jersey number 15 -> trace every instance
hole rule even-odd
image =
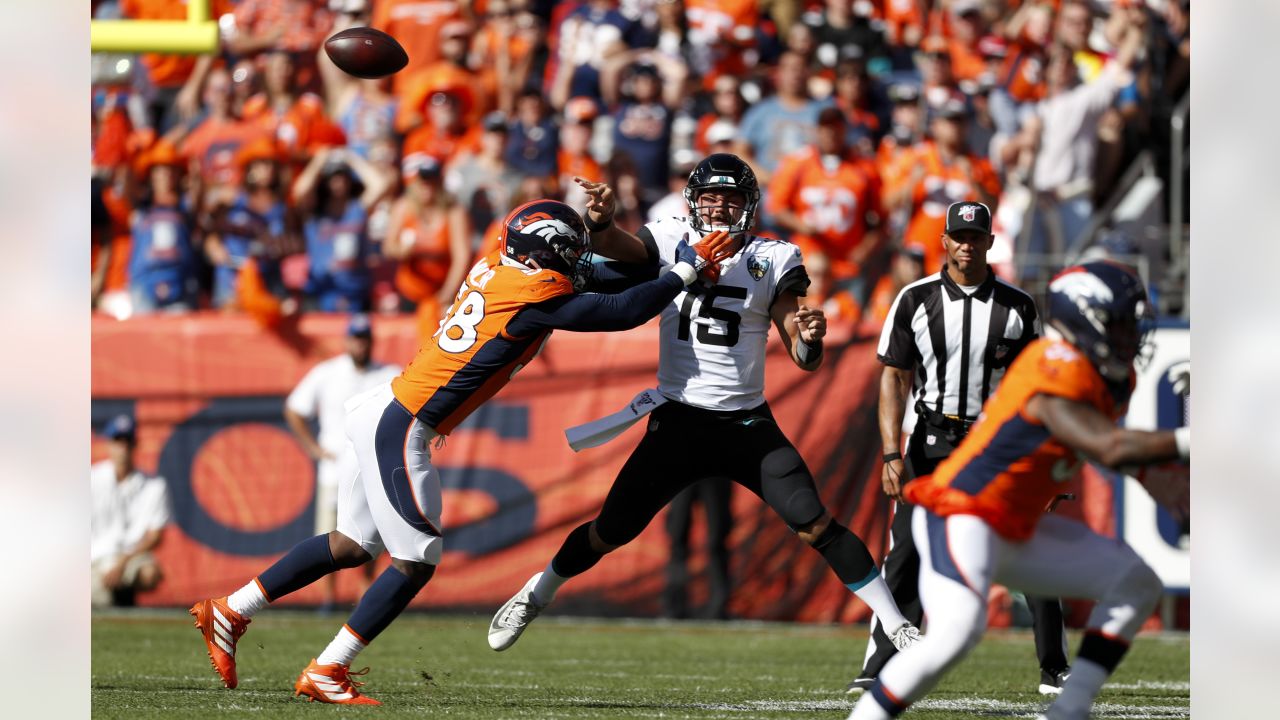
[[[709,345],[731,347],[738,343],[741,318],[740,314],[726,308],[714,308],[714,301],[719,297],[741,300],[745,300],[748,294],[747,288],[717,285],[711,287],[701,295],[685,292],[683,301],[681,302],[677,338],[686,341],[690,341],[690,327],[695,321],[698,325],[696,336],[698,342]],[[710,332],[711,319],[725,322],[725,330],[723,334]],[[696,315],[693,306],[699,300]]]

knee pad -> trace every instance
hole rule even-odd
[[[825,510],[817,493],[812,477],[799,454],[793,447],[785,446],[774,450],[765,455],[761,462],[762,477],[761,490],[763,498],[794,532],[819,519]]]

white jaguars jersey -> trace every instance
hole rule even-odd
[[[706,409],[739,410],[755,407],[764,402],[765,348],[771,321],[770,308],[783,278],[803,265],[799,248],[792,243],[751,236],[742,251],[721,264],[720,283],[709,288],[697,282],[681,293],[661,312],[658,390],[667,398]],[[672,266],[677,244],[684,239],[695,245],[700,235],[685,218],[664,218],[645,225],[655,240],[662,267]]]

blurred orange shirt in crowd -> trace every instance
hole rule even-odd
[[[332,27],[334,19],[324,0],[241,0],[233,12],[238,33],[254,36],[267,34],[279,28],[283,30],[283,36],[274,43],[273,48],[299,53],[315,53]]]
[[[147,68],[149,77],[154,85],[161,88],[171,88],[183,85],[189,78],[195,65],[197,56],[193,55],[146,53],[141,56],[141,62]],[[121,10],[126,17],[141,20],[186,20],[188,16],[187,0],[121,0]],[[232,11],[232,6],[229,0],[211,0],[209,7],[211,20],[215,20],[224,14]]]
[[[268,97],[261,93],[248,99],[242,109],[243,120],[264,129],[273,137],[292,155],[297,155],[310,146],[313,133],[319,125],[330,123],[325,113],[324,101],[318,96],[312,93],[305,93],[299,96],[290,107],[282,113],[271,107]]]
[[[404,159],[418,153],[432,156],[447,166],[456,158],[466,152],[475,152],[479,150],[482,127],[477,125],[459,134],[449,133],[439,133],[434,127],[422,126],[410,133],[405,140],[402,153]]]
[[[595,182],[603,180],[603,171],[598,162],[589,154],[578,155],[572,154],[562,149],[557,153],[557,163],[560,188],[567,188],[574,185],[572,178],[576,176]]]
[[[113,187],[109,187],[104,190],[102,198],[110,219],[109,237],[108,241],[110,250],[106,272],[102,289],[103,293],[128,290],[128,266],[130,258],[132,242],[130,219],[132,208],[130,202]],[[101,261],[100,247],[95,245],[92,252],[91,267],[96,271]]]
[[[783,159],[768,185],[767,209],[772,213],[787,209],[818,232],[814,235],[793,234],[790,239],[807,252],[820,251],[829,259],[832,277],[839,279],[856,277],[862,268],[848,257],[867,238],[867,213],[883,218],[880,178],[872,163],[864,159],[851,156],[843,158],[834,170],[828,170],[816,148],[810,146]]]
[[[753,0],[684,0],[690,42],[696,45],[705,45],[712,48],[712,68],[703,79],[705,88],[711,88],[716,78],[724,74],[742,75],[748,68],[745,49],[754,47],[756,31],[760,21],[758,3]]]
[[[206,184],[237,185],[240,180],[240,169],[236,161],[236,155],[240,148],[255,139],[271,137],[270,132],[263,123],[256,123],[233,119],[223,120],[208,118],[199,124],[182,142],[179,148],[180,153],[188,158]]]
[[[474,124],[495,106],[497,92],[496,75],[491,71],[477,73],[459,67],[448,61],[439,61],[410,75],[401,85],[397,93],[400,99],[397,109],[395,121],[396,130],[403,133],[411,131],[423,119],[426,104],[431,95],[437,92],[447,92],[458,98],[461,113],[468,124]],[[404,76],[407,72],[402,70],[396,77]]]
[[[998,197],[1001,189],[998,178],[988,160],[971,155],[965,155],[963,160],[945,166],[935,145],[931,141],[918,145],[913,155],[912,165],[922,168],[923,173],[911,188],[911,202],[912,214],[904,235],[904,244],[917,243],[925,248],[925,274],[936,272],[941,268],[944,254],[940,238],[945,228],[946,207],[955,202],[978,199],[980,189],[992,197]],[[911,178],[920,171],[913,168]]]
[[[454,0],[379,0],[373,4],[374,10],[372,26],[395,37],[405,49],[409,57],[408,65],[393,77],[393,92],[400,96],[408,79],[416,71],[424,68],[439,60],[439,32],[446,21],[460,16],[459,3]]]

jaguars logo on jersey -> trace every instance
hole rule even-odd
[[[748,271],[753,278],[757,281],[763,279],[769,269],[772,261],[768,258],[761,258],[754,255],[749,255],[747,265]]]

